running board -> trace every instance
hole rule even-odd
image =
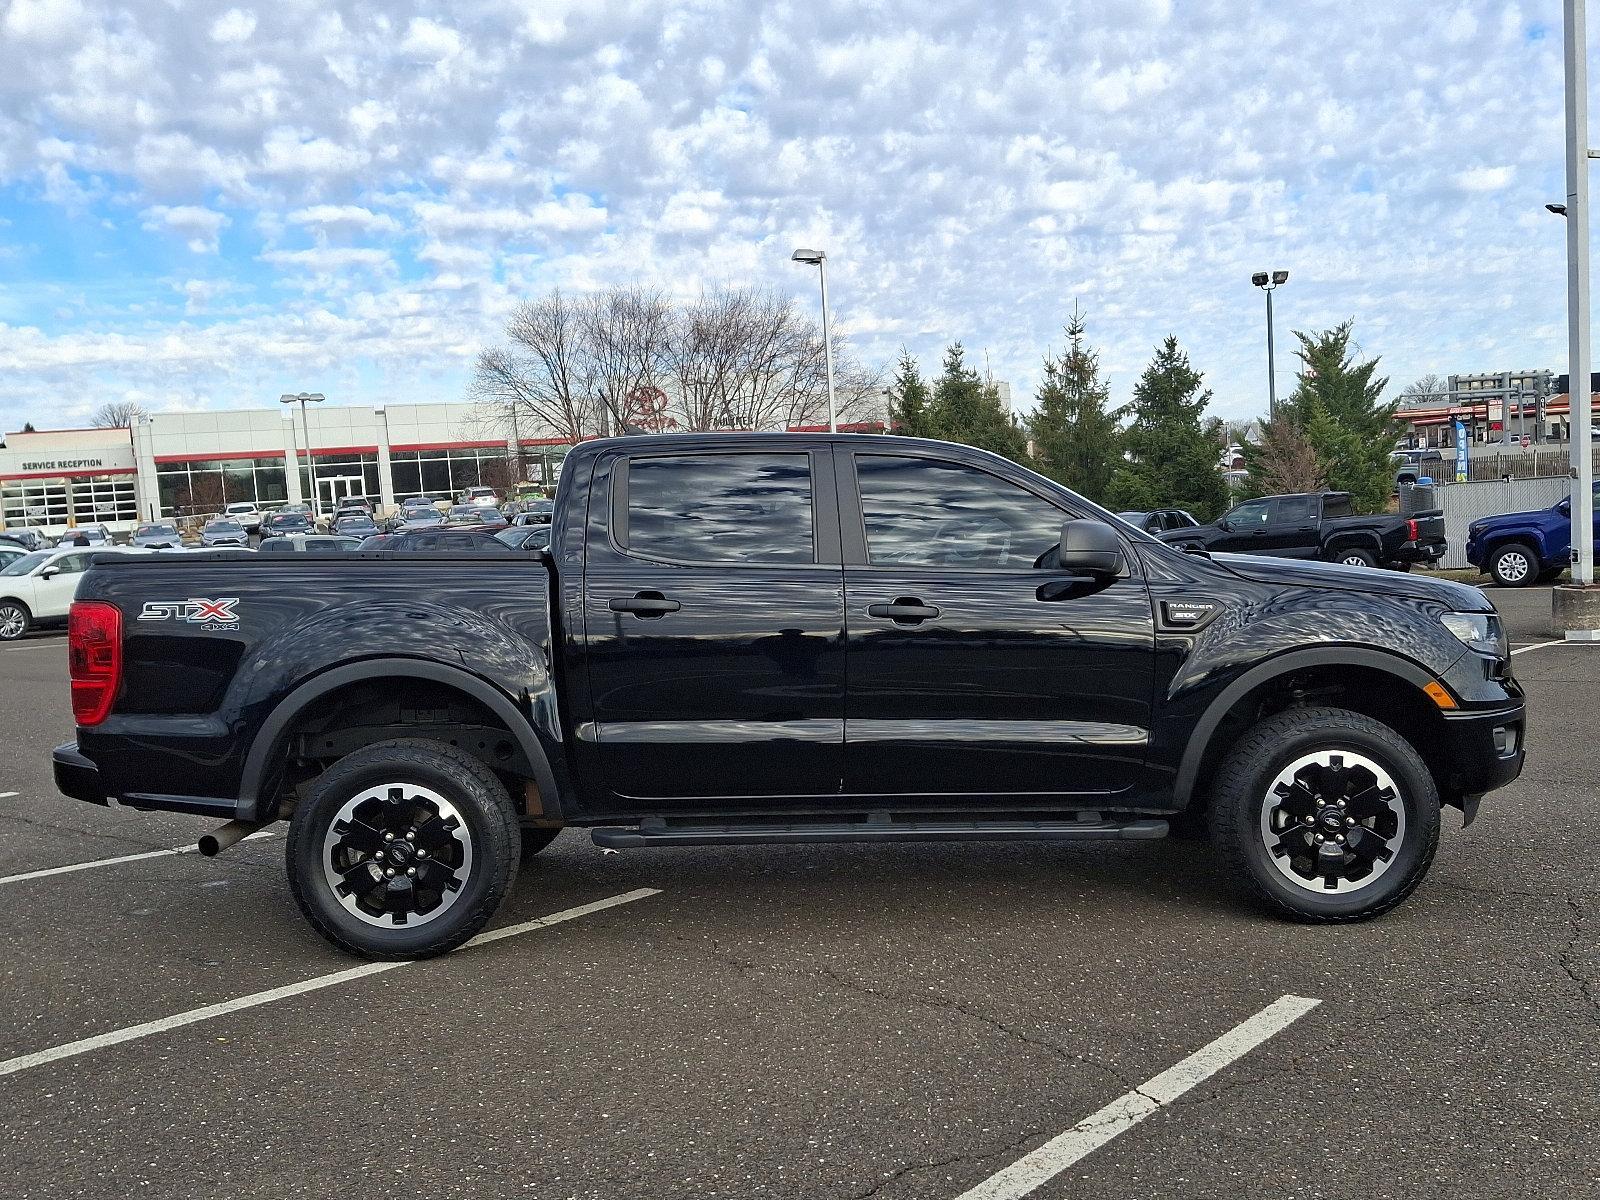
[[[814,822],[784,824],[708,825],[673,823],[650,817],[637,828],[595,828],[591,835],[595,845],[607,849],[677,846],[926,841],[970,841],[991,840],[1054,841],[1153,840],[1167,836],[1168,821],[1148,818],[1117,822],[1073,819],[978,821],[916,821],[904,820],[836,823]]]

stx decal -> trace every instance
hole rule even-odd
[[[176,620],[198,625],[207,630],[238,629],[239,617],[236,608],[240,601],[238,597],[223,598],[191,598],[181,601],[146,601],[137,619],[141,621]]]

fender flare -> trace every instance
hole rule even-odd
[[[278,702],[257,731],[242,770],[238,811],[241,820],[263,820],[261,791],[273,765],[286,749],[285,739],[288,728],[317,699],[349,684],[375,679],[396,678],[423,679],[453,687],[481,702],[506,724],[530,764],[547,816],[560,816],[561,798],[549,759],[530,720],[503,691],[471,672],[436,662],[404,658],[367,659],[332,668],[303,683]]]
[[[1335,535],[1324,544],[1322,553],[1329,558],[1334,558],[1343,550],[1353,548],[1371,551],[1381,562],[1383,558],[1383,547],[1381,535],[1370,531],[1350,531]]]
[[[1267,682],[1307,667],[1335,665],[1363,666],[1379,670],[1419,689],[1437,678],[1415,661],[1393,653],[1355,646],[1327,646],[1290,651],[1252,667],[1224,688],[1207,707],[1191,733],[1174,781],[1174,801],[1181,808],[1189,808],[1202,763],[1218,728],[1232,707],[1249,692]]]

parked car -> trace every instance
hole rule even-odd
[[[510,517],[510,523],[515,526],[536,525],[549,525],[553,519],[554,503],[548,500],[532,500],[525,503],[520,510]]]
[[[92,524],[74,527],[62,534],[57,543],[59,547],[85,548],[100,547],[113,547],[116,543],[108,527],[103,524]]]
[[[181,549],[183,545],[182,537],[176,524],[171,522],[156,522],[137,525],[127,544],[135,548],[150,549]]]
[[[1130,511],[1120,512],[1116,515],[1121,519],[1146,533],[1157,534],[1165,531],[1197,527],[1200,523],[1187,511],[1174,509],[1146,512]]]
[[[409,508],[403,508],[388,525],[388,531],[393,532],[439,528],[444,522],[444,517],[437,509],[431,506],[422,507],[414,506]]]
[[[1501,587],[1519,587],[1554,580],[1571,562],[1571,521],[1570,498],[1564,498],[1548,508],[1482,518],[1469,524],[1465,551],[1468,562],[1480,572],[1489,574]],[[1596,488],[1595,547],[1600,551],[1600,488]]]
[[[250,534],[259,532],[262,514],[255,502],[237,502],[225,505],[221,515],[226,519],[237,523]]]
[[[107,553],[107,549],[58,548],[30,552],[0,567],[0,641],[11,641],[22,637],[33,628],[59,625],[66,622],[75,591],[94,553]],[[124,550],[122,554],[136,553]]]
[[[1440,450],[1423,448],[1395,451],[1392,456],[1397,465],[1396,476],[1396,487],[1406,484],[1414,484],[1424,477],[1440,482],[1445,478],[1446,460]],[[1450,479],[1454,479],[1454,470],[1450,468]]]
[[[496,509],[472,504],[454,505],[444,519],[447,526],[469,527],[487,532],[494,532],[507,527],[507,521]]]
[[[542,549],[548,547],[551,534],[551,526],[547,524],[512,525],[492,535],[496,539],[515,549],[523,550]]]
[[[361,544],[362,550],[409,551],[466,551],[496,553],[509,548],[488,531],[466,527],[448,527],[376,535],[366,538]]]
[[[493,488],[479,486],[466,488],[459,494],[457,503],[461,505],[474,505],[497,509],[500,502],[496,493]]]
[[[369,512],[363,509],[345,511],[334,518],[331,531],[335,534],[362,539],[380,532],[380,527]]]
[[[26,551],[31,551],[49,548],[50,540],[37,530],[28,528],[19,528],[0,531],[0,542],[9,542],[19,546]]]
[[[1226,552],[1321,560],[1363,567],[1385,566],[1406,571],[1415,563],[1434,563],[1446,554],[1445,524],[1441,509],[1428,510],[1408,516],[1387,515],[1355,516],[1348,492],[1324,492],[1261,497],[1238,504],[1215,523],[1159,533],[1160,539],[1185,550]]]
[[[399,507],[403,515],[407,510],[424,508],[437,510],[438,505],[444,502],[439,499],[427,494],[417,494],[403,498],[400,502]]]
[[[260,532],[263,539],[274,538],[289,538],[309,536],[316,532],[308,513],[297,509],[279,509],[263,517],[260,526]]]
[[[205,548],[228,547],[249,547],[249,538],[247,530],[243,523],[233,519],[217,518],[203,526],[200,533],[200,545]]]
[[[289,881],[303,914],[335,946],[380,959],[442,954],[489,922],[525,857],[548,845],[562,826],[590,827],[602,848],[966,839],[1145,840],[1205,820],[1228,872],[1277,914],[1312,923],[1345,923],[1384,914],[1417,888],[1433,859],[1445,804],[1474,819],[1483,796],[1521,772],[1526,717],[1503,626],[1482,590],[1455,582],[1261,557],[1184,555],[1021,465],[970,447],[867,434],[725,434],[601,438],[574,447],[558,494],[551,556],[500,553],[356,556],[331,573],[303,574],[290,556],[178,556],[95,563],[81,587],[69,644],[76,737],[54,753],[56,785],[81,801],[229,817],[209,850],[292,812],[286,846]],[[124,614],[165,614],[128,638]]]
[[[288,553],[323,554],[351,551],[361,547],[361,539],[339,535],[311,533],[293,536],[276,536],[263,539],[257,548],[259,553],[273,554]]]
[[[0,541],[0,568],[6,566],[29,553],[29,551],[18,545]]]

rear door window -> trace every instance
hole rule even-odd
[[[1275,524],[1301,524],[1312,520],[1314,503],[1312,497],[1286,497],[1277,501],[1273,519]]]
[[[630,554],[681,562],[808,564],[815,562],[813,488],[809,455],[804,453],[694,454],[639,457],[628,460],[625,515],[617,531],[619,541]]]

